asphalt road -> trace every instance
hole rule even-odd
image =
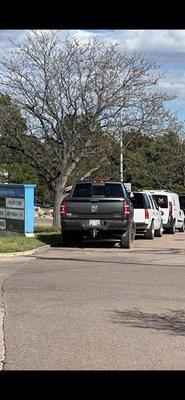
[[[6,260],[0,259],[0,270],[11,269],[5,281],[1,279],[3,287],[3,301],[5,312],[3,328],[4,334],[5,355],[3,366],[3,370],[185,370],[185,233],[177,233],[152,240],[136,239],[131,250],[126,250],[110,245],[88,245],[83,248],[51,248],[43,250],[31,257],[20,257],[19,261]],[[15,270],[11,270],[13,261]],[[19,266],[16,270],[17,262]]]

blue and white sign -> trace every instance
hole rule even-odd
[[[24,209],[24,199],[18,198],[6,198],[6,207],[10,207],[18,209],[21,208],[19,209]]]
[[[15,184],[0,184],[0,232],[5,230],[14,232],[18,232],[23,233],[27,236],[34,236],[34,189],[36,185],[27,184],[23,185]]]
[[[9,197],[13,198],[16,197],[20,198],[24,198],[25,191],[23,187],[28,185],[18,185],[14,186],[6,184],[1,184],[0,187],[0,197]],[[16,187],[19,186],[21,187]]]

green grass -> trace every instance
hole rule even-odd
[[[60,230],[55,228],[49,227],[48,228],[36,227],[35,232],[35,237],[31,238],[26,237],[22,235],[22,236],[0,237],[0,253],[18,252],[32,250],[39,247],[46,245],[53,245],[58,243],[59,245],[61,235]]]

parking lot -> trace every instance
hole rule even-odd
[[[5,311],[3,334],[6,348],[3,367],[4,370],[116,370],[167,370],[185,369],[185,275],[185,234],[176,232],[175,235],[165,235],[161,238],[146,240],[137,237],[131,249],[127,250],[109,245],[89,244],[81,248],[64,248],[56,247],[44,249],[31,256],[18,257],[16,261],[1,258],[1,268],[8,269],[13,261],[15,270],[6,279],[3,285],[3,300]]]

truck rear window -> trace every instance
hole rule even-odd
[[[158,206],[159,207],[164,208],[168,208],[168,197],[164,195],[152,195],[152,196],[155,200]]]
[[[92,197],[96,197],[115,198],[121,198],[125,197],[121,184],[117,183],[108,183],[102,184],[82,183],[77,183],[73,192],[72,197],[86,197],[84,198]]]

